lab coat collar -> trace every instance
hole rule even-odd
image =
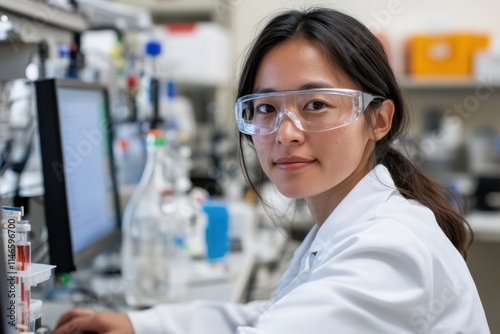
[[[398,192],[393,180],[387,168],[383,165],[379,164],[373,169],[362,179],[358,183],[339,204],[317,231],[311,230],[310,234],[315,233],[314,241],[312,240],[309,248],[309,252],[314,253],[331,246],[333,238],[341,231],[355,224],[359,221],[366,221],[372,219],[375,211],[368,209],[375,205],[386,201],[394,192]]]
[[[279,299],[298,285],[305,281],[315,257],[320,254],[322,250],[330,248],[335,243],[335,239],[342,230],[354,225],[358,222],[363,222],[371,219],[374,214],[374,210],[370,210],[370,207],[387,200],[391,194],[397,190],[387,168],[382,165],[377,165],[374,169],[367,174],[351,191],[342,201],[319,228],[315,223],[295,253],[289,267],[280,280],[275,300]]]

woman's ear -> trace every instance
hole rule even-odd
[[[389,99],[385,99],[382,103],[373,114],[372,124],[373,124],[372,132],[369,138],[374,141],[378,141],[384,137],[391,129],[393,116],[395,111],[395,107],[393,101]]]

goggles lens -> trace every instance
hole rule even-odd
[[[275,132],[278,128],[284,116],[288,116],[294,123],[296,127],[304,131],[316,132],[334,129],[351,123],[358,119],[361,114],[373,100],[380,97],[354,90],[344,89],[331,89],[320,89],[296,91],[286,91],[248,95],[240,98],[236,101],[235,110],[238,129],[243,133],[251,135],[266,135]]]

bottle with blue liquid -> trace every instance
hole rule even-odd
[[[227,206],[224,202],[217,200],[208,200],[203,204],[203,208],[207,216],[208,220],[205,233],[206,247],[206,257],[209,262],[223,262],[229,249],[229,216]]]

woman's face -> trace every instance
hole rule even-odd
[[[364,116],[344,127],[320,132],[304,132],[297,128],[285,115],[277,132],[263,136],[253,136],[253,141],[261,165],[264,171],[280,192],[287,197],[312,199],[318,197],[327,200],[333,197],[343,197],[367,173],[368,159],[374,144],[370,142]],[[324,52],[315,42],[305,39],[292,39],[277,45],[264,56],[256,75],[254,90],[268,89],[276,91],[297,90],[304,88],[342,88],[359,89],[352,80],[335,66]]]

